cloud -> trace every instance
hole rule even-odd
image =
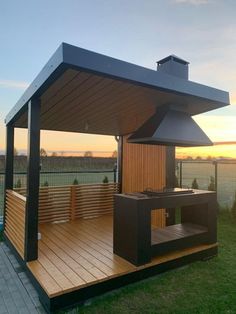
[[[27,82],[22,81],[6,80],[1,80],[0,78],[0,88],[18,89],[20,89],[25,90],[29,85],[29,83]]]
[[[180,4],[188,4],[197,6],[200,5],[208,4],[209,2],[209,0],[174,0],[175,3]]]

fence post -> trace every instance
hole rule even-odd
[[[217,195],[218,181],[218,163],[219,162],[215,161],[213,163],[215,167],[215,189]]]
[[[115,163],[114,166],[113,171],[114,179],[114,183],[118,182],[117,181],[117,163]]]
[[[70,219],[73,220],[75,219],[75,214],[76,198],[76,185],[72,185],[70,188],[70,212],[71,210],[70,215]]]
[[[181,189],[182,187],[182,163],[184,162],[180,161],[179,166],[179,183]]]

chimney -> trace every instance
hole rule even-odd
[[[188,80],[188,64],[190,63],[174,55],[171,55],[167,57],[158,61],[157,64],[157,71],[161,71],[166,73],[167,74],[173,75],[178,77],[184,79]]]

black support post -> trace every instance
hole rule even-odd
[[[167,146],[166,149],[166,187],[169,188],[174,188],[175,186],[175,147],[173,146]],[[166,226],[175,224],[175,208],[167,208],[166,211]]]
[[[118,176],[119,190],[121,194],[122,192],[122,184],[123,166],[123,136],[119,136],[118,147]]]
[[[39,99],[35,100],[31,100],[28,104],[28,156],[27,165],[27,200],[26,204],[25,227],[25,261],[31,261],[37,259],[38,255],[38,204],[39,190],[40,168],[40,100]]]
[[[14,163],[14,126],[10,125],[7,125],[6,128],[6,143],[5,172],[5,184],[4,203],[4,228],[5,226],[5,215],[6,197],[6,190],[9,189],[13,189],[13,183]]]

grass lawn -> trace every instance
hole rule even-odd
[[[90,305],[77,308],[73,313],[113,313],[117,314],[122,313],[158,313],[174,313],[178,314],[211,313],[236,313],[236,221],[232,222],[230,215],[226,212],[222,212],[219,217],[218,239],[219,239],[219,256],[204,262],[196,262],[190,265],[159,275],[138,283],[130,285],[111,293],[92,300]]]

